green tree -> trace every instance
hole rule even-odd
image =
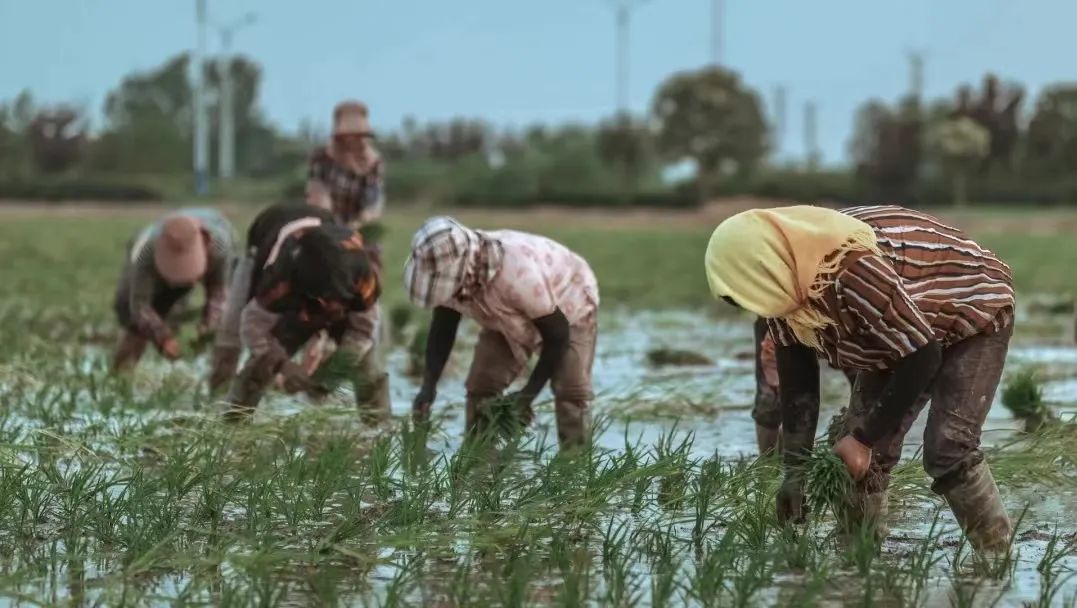
[[[696,162],[701,193],[706,198],[723,174],[749,174],[765,158],[769,143],[768,129],[758,94],[742,82],[736,73],[715,67],[675,74],[661,85],[652,104],[652,112],[657,125],[657,146],[660,152],[672,161],[690,158]]]
[[[235,56],[229,63],[228,67],[232,82],[236,156],[236,171],[241,174],[263,176],[278,174],[297,164],[302,164],[305,153],[292,142],[284,140],[265,119],[258,106],[262,75],[262,67],[251,59],[243,56]],[[221,110],[219,106],[222,75],[220,61],[209,61],[206,70],[207,88],[214,93],[218,103],[210,109],[211,122],[210,137],[210,163],[215,170],[218,166],[220,122]]]
[[[988,74],[984,76],[980,94],[974,94],[971,86],[965,85],[959,88],[953,113],[951,117],[956,118],[963,117],[972,119],[987,130],[990,138],[988,154],[981,160],[981,166],[985,171],[996,167],[1007,171],[1012,168],[1014,156],[1020,136],[1018,121],[1020,110],[1024,97],[1024,90],[1018,83],[1003,83],[995,74]]]
[[[159,68],[126,76],[119,86],[107,96],[104,111],[107,128],[95,144],[91,162],[97,170],[142,173],[173,173],[187,170],[190,161],[193,95],[188,80],[189,56],[184,53],[169,60]]]
[[[1043,175],[1066,175],[1077,166],[1077,84],[1061,84],[1047,88],[1040,96],[1029,124],[1026,139],[1025,163],[1031,171]]]
[[[650,144],[647,126],[642,122],[634,119],[628,113],[620,113],[611,119],[601,122],[598,128],[597,139],[598,155],[606,165],[620,174],[621,193],[624,198],[635,193],[647,164]]]
[[[24,89],[13,101],[0,103],[0,175],[17,175],[25,172],[30,169],[30,159],[31,155],[27,132],[38,110],[30,92]]]
[[[857,177],[865,184],[871,198],[882,200],[900,201],[907,205],[913,198],[913,192],[921,161],[921,135],[923,119],[918,100],[910,97],[902,101],[898,108],[892,108],[880,100],[870,100],[859,108],[855,116],[853,134],[849,146]]]
[[[944,166],[952,181],[954,203],[961,208],[967,204],[967,177],[991,152],[991,133],[971,118],[960,117],[939,124],[930,134],[930,144],[943,161]]]
[[[85,119],[77,110],[63,105],[55,108],[42,110],[38,113],[27,128],[27,132],[35,168],[44,173],[60,173],[73,167],[80,159],[87,132]]]

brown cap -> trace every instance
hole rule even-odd
[[[190,285],[200,280],[206,272],[207,264],[207,255],[201,224],[198,220],[187,216],[173,216],[164,221],[155,245],[154,259],[157,270],[165,281],[173,285]]]
[[[373,132],[370,126],[367,106],[361,102],[355,101],[346,101],[337,104],[334,109],[333,135],[354,135],[373,136]]]

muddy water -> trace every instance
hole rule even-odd
[[[593,413],[606,423],[596,440],[605,448],[616,449],[624,446],[625,436],[649,446],[670,430],[694,433],[696,456],[754,456],[754,434],[751,407],[754,391],[751,326],[747,320],[718,320],[699,314],[679,312],[630,314],[609,314],[603,317],[594,370],[596,398]],[[1029,508],[1019,530],[1017,574],[1001,605],[1014,605],[1037,598],[1040,579],[1035,567],[1043,555],[1049,534],[1056,529],[1070,535],[1077,529],[1077,494],[1066,489],[1052,495],[1004,486],[1001,490],[1011,514]],[[1044,391],[1051,404],[1064,414],[1077,413],[1077,348],[1044,334],[1064,335],[1064,324],[1060,319],[1040,322],[1034,335],[1016,335],[1007,364],[1007,373],[1030,366],[1040,369],[1047,380]],[[435,411],[443,430],[429,445],[434,451],[449,451],[458,448],[464,425],[463,382],[475,336],[474,328],[466,326],[440,387]],[[913,502],[894,510],[885,552],[898,557],[914,542],[926,537],[937,503]],[[408,366],[406,349],[397,346],[388,353],[394,415],[407,417],[417,385],[405,372]],[[647,364],[646,352],[662,347],[690,350],[710,358],[712,365],[654,368]],[[985,426],[983,441],[989,446],[1012,438],[1017,425],[996,397]],[[845,402],[849,393],[845,377],[829,370],[825,371],[821,427]],[[284,395],[270,396],[259,411],[258,416],[287,416],[308,405]],[[927,605],[947,604],[951,592],[946,559],[942,561]],[[197,378],[205,374],[204,359],[165,370],[151,365],[143,373]],[[549,392],[545,393],[537,406],[536,432],[555,433]],[[939,551],[945,555],[953,554],[952,542],[958,538],[956,522],[944,508],[941,521],[947,531]],[[913,457],[920,448],[925,412],[906,438],[905,457]],[[1070,557],[1067,566],[1077,570],[1077,558]],[[789,577],[783,584],[798,585],[797,577]],[[845,598],[831,598],[833,605],[843,605]],[[1077,588],[1077,578],[1069,592]]]

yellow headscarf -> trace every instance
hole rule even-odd
[[[875,233],[869,225],[852,217],[827,208],[808,206],[793,206],[781,208],[748,210],[726,219],[713,232],[706,251],[705,268],[711,291],[716,298],[729,297],[740,306],[761,317],[784,319],[801,343],[819,349],[818,332],[834,321],[810,305],[809,299],[819,296],[827,285],[819,276],[838,271],[846,254],[852,251],[879,252]]]

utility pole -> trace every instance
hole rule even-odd
[[[615,59],[616,105],[618,113],[624,114],[628,113],[629,81],[630,72],[629,63],[630,47],[629,43],[630,23],[631,10],[642,4],[643,0],[612,0],[614,5],[616,34]]]
[[[711,32],[710,36],[711,56],[711,62],[713,66],[718,67],[722,65],[723,38],[722,34],[722,30],[724,18],[724,0],[711,0]]]
[[[817,107],[814,101],[806,101],[804,107],[804,140],[806,155],[806,169],[811,172],[817,171],[821,162],[821,154],[818,148],[817,135]]]
[[[909,66],[909,79],[910,95],[918,101],[922,100],[924,88],[924,77],[925,53],[921,50],[912,50],[908,52]]]
[[[195,190],[198,195],[205,195],[208,190],[207,175],[208,153],[208,129],[205,104],[205,87],[204,60],[206,37],[206,7],[205,0],[196,0],[197,42],[193,58],[194,70],[194,149],[193,157],[195,184]]]
[[[235,160],[234,87],[231,68],[232,64],[231,44],[234,33],[244,27],[254,23],[256,17],[253,13],[249,13],[242,18],[226,26],[218,27],[221,40],[221,53],[218,59],[218,69],[221,87],[219,101],[219,132],[218,137],[219,151],[218,166],[219,175],[222,180],[230,180],[234,175]]]

